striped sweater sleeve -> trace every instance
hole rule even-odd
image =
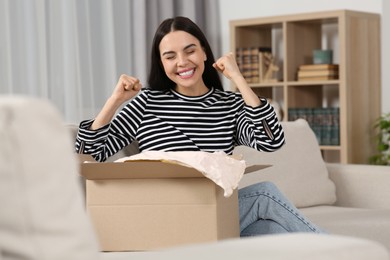
[[[263,104],[258,107],[252,107],[245,105],[238,115],[237,130],[238,135],[236,141],[238,145],[243,145],[251,147],[259,151],[272,152],[277,150],[285,143],[284,132],[276,116],[276,112],[266,99],[261,99]]]
[[[142,120],[143,114],[147,101],[148,96],[146,91],[143,91],[123,108],[115,117],[110,124],[108,124],[96,130],[89,130],[94,120],[88,120],[80,122],[79,130],[76,139],[76,152],[88,154],[92,155],[96,161],[104,162],[109,157],[113,155],[134,141],[139,126]]]

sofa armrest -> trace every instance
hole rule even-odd
[[[326,163],[328,170],[330,179],[335,183],[337,200],[334,205],[348,207],[371,208],[390,208],[390,167],[388,166],[367,165],[349,164],[344,164]]]

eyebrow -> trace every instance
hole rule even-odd
[[[162,52],[162,56],[170,54],[174,54],[176,52],[172,51],[167,51],[163,53]],[[190,44],[186,46],[182,49],[185,50],[192,47],[196,46],[196,44]]]

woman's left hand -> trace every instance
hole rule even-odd
[[[219,58],[213,65],[213,67],[223,74],[226,77],[231,80],[238,76],[242,77],[242,75],[239,69],[233,54],[232,52],[229,53]]]
[[[258,97],[249,86],[245,79],[241,73],[235,59],[234,54],[230,52],[217,60],[213,65],[213,67],[223,74],[226,77],[233,82],[240,92],[245,102],[248,106],[255,107],[261,105],[261,101]]]

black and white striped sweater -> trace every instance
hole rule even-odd
[[[262,98],[263,106],[253,108],[245,105],[240,93],[231,92],[212,89],[204,95],[195,97],[184,96],[172,90],[162,91],[144,89],[124,107],[108,125],[96,130],[89,130],[93,120],[81,121],[76,143],[76,152],[90,154],[98,161],[103,161],[134,141],[138,141],[140,151],[152,150],[167,151],[204,151],[209,152],[222,151],[228,154],[232,153],[235,145],[245,145],[260,151],[274,152],[284,144],[284,134],[273,108],[266,100]]]

